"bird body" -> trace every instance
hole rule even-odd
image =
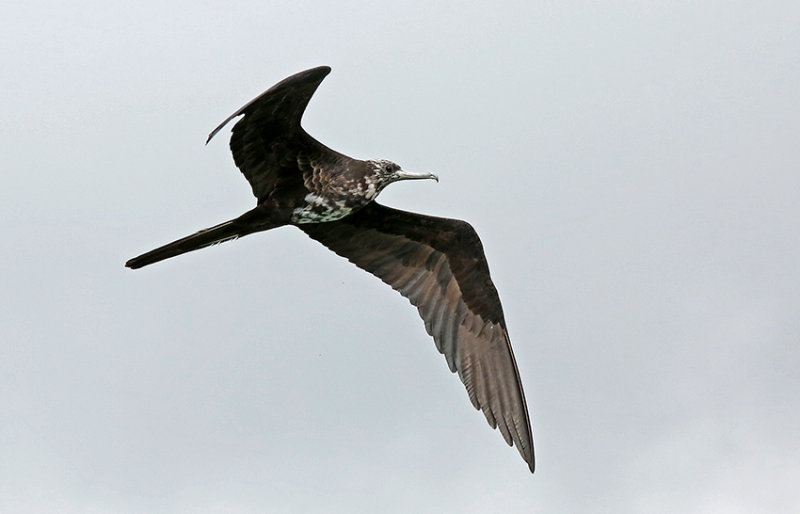
[[[533,442],[525,399],[501,307],[477,233],[467,222],[406,212],[379,205],[374,200],[387,185],[400,180],[439,179],[431,173],[410,173],[388,159],[357,160],[329,149],[302,130],[300,122],[309,100],[331,68],[325,66],[303,71],[280,82],[230,116],[210,133],[207,143],[232,119],[243,116],[233,127],[230,145],[235,163],[250,184],[258,203],[253,209],[232,220],[205,229],[129,260],[125,266],[136,269],[199,248],[285,225],[295,225],[312,238],[384,281],[416,306],[439,351],[444,354],[451,371],[458,373],[474,406],[483,411],[490,425],[499,429],[507,443],[515,445],[532,472],[534,468]]]

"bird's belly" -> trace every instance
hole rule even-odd
[[[291,216],[291,221],[298,224],[309,223],[316,223],[334,221],[341,219],[351,214],[357,208],[362,206],[354,205],[344,200],[336,200],[310,193],[304,199],[304,204],[294,209]]]

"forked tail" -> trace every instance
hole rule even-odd
[[[134,269],[140,268],[171,257],[226,241],[232,240],[256,231],[253,229],[240,223],[235,219],[198,232],[180,239],[131,259],[124,266]]]

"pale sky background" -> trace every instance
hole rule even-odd
[[[798,2],[430,2],[236,2],[28,2],[0,6],[0,154],[4,174],[0,194],[0,513],[229,513],[284,512],[787,513],[800,511],[800,36]],[[231,161],[226,132],[204,147],[208,132],[248,100],[290,74],[322,64],[333,66],[303,119],[307,131],[331,147],[357,158],[389,158],[414,171],[435,171],[442,181],[395,184],[382,194],[381,202],[398,208],[468,220],[480,233],[505,311],[531,413],[538,467],[534,475],[475,410],[406,299],[289,226],[131,272],[122,265],[129,257],[237,215],[255,205],[249,186]]]

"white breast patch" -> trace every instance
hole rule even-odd
[[[345,201],[331,201],[326,198],[309,192],[305,197],[305,205],[297,208],[293,210],[291,218],[292,222],[300,224],[305,223],[315,223],[333,221],[338,220],[345,217],[351,213],[353,209],[346,206]]]

